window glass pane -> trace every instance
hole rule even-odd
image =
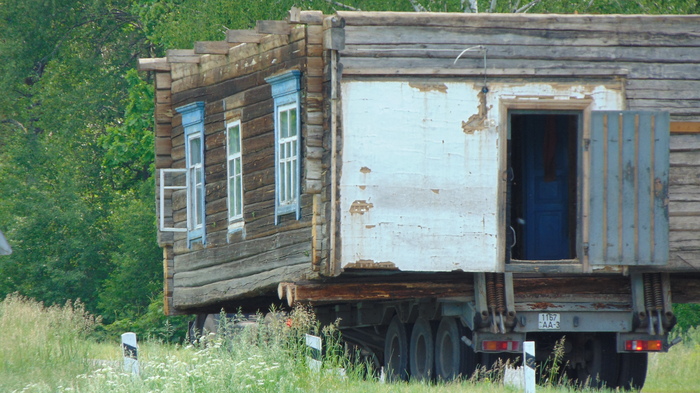
[[[290,156],[292,157],[296,157],[297,155],[297,141],[295,140],[294,139],[291,143],[290,152]]]
[[[241,173],[241,162],[240,158],[238,158],[234,160],[234,165],[235,169],[234,174],[236,175],[240,175]]]
[[[286,163],[287,179],[286,183],[287,193],[286,191],[287,197],[287,201],[290,202],[292,198],[292,183],[293,173],[291,164],[291,160]]]
[[[235,215],[237,216],[241,214],[242,212],[242,190],[241,179],[237,178],[235,182],[235,192],[234,194],[236,198],[235,211]]]
[[[202,211],[203,191],[203,187],[197,187],[196,192],[196,201],[197,205],[195,208],[196,213],[195,222],[197,226],[200,226],[202,223],[203,212]]]
[[[240,128],[237,124],[237,126],[229,128],[229,141],[228,139],[229,145],[229,150],[228,155],[232,155],[240,153],[241,149],[240,144]]]
[[[228,175],[229,177],[233,177],[235,174],[235,160],[230,160],[228,163]]]
[[[285,138],[289,136],[288,131],[288,112],[286,111],[281,111],[279,117],[280,115],[280,136],[281,138]]]
[[[297,123],[296,116],[297,118],[296,108],[294,108],[289,110],[289,128],[290,126],[289,136],[292,137],[297,135],[296,125]]]
[[[201,138],[198,137],[190,139],[190,165],[195,165],[201,163]]]
[[[234,200],[233,195],[229,194],[228,203],[229,214],[233,216],[233,215],[235,215],[234,209],[235,210],[234,204]],[[230,192],[235,189],[234,188],[234,182],[235,184],[234,178],[230,178],[228,184],[229,188],[229,192]]]

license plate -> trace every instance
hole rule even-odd
[[[541,330],[560,330],[560,313],[540,313],[538,320],[538,328]]]

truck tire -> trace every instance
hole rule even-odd
[[[620,356],[620,369],[618,385],[621,388],[625,390],[641,390],[645,382],[648,363],[648,353],[622,353]]]
[[[409,361],[411,378],[418,380],[428,380],[434,376],[434,344],[433,335],[430,323],[425,318],[419,318],[413,325],[409,347]]]
[[[385,336],[384,357],[384,367],[386,376],[389,381],[408,380],[408,345],[405,325],[401,321],[398,316],[394,316],[389,325]]]
[[[452,317],[443,317],[438,327],[435,342],[435,374],[438,379],[448,381],[457,377],[461,372],[461,338],[459,332],[459,326],[456,319]]]
[[[620,358],[616,350],[615,336],[611,334],[599,334],[597,335],[587,335],[583,337],[583,346],[585,365],[577,370],[577,379],[581,384],[596,388],[607,387],[612,389],[616,388],[618,383]]]

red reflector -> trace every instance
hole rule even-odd
[[[627,340],[625,343],[625,350],[630,351],[662,351],[662,340]]]
[[[495,352],[514,351],[520,351],[520,341],[482,341],[482,350],[485,351]]]

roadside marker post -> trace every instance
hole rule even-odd
[[[124,371],[135,375],[139,375],[140,371],[138,359],[138,347],[137,343],[136,334],[131,332],[128,332],[121,335],[122,340],[123,364]]]
[[[535,387],[535,341],[526,341],[523,348],[524,364],[524,377],[525,393],[535,393],[536,388]]]

